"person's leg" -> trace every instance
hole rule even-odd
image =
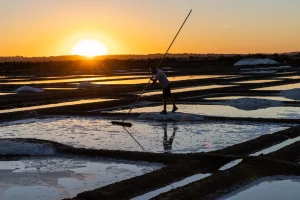
[[[164,108],[162,112],[160,113],[163,114],[167,114],[166,108],[167,104],[167,98],[166,97],[167,95],[165,87],[163,90],[163,104]]]
[[[172,101],[173,107],[172,112],[175,112],[177,109],[178,111],[178,109],[175,104],[175,102],[173,96],[171,92],[171,89],[169,85],[168,90],[167,94],[168,92],[168,97],[170,101],[171,103]]]
[[[175,107],[176,107],[174,99],[172,95],[170,96],[172,97],[169,97],[170,102],[172,102],[174,108]]]
[[[170,98],[169,98],[173,105],[173,106],[172,112],[176,112],[174,111],[178,110],[177,105],[176,107],[175,102],[173,97],[172,94]]]

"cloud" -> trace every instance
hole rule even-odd
[[[222,26],[223,28],[227,28],[230,27],[226,24],[223,24]]]

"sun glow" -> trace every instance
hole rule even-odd
[[[74,55],[78,55],[90,57],[103,55],[107,55],[108,54],[108,50],[106,46],[96,40],[91,39],[87,39],[85,40],[79,41],[78,43],[73,46],[71,53]]]

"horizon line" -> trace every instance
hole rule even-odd
[[[279,54],[283,54],[300,53],[300,51],[290,51],[288,52],[276,52],[264,53],[260,52],[254,53],[167,53],[167,55],[209,55],[244,55],[259,54],[266,55]],[[0,58],[19,58],[17,57],[26,58],[42,58],[61,57],[85,57],[87,56],[79,55],[69,55],[65,54],[67,55],[58,55],[40,56],[25,56],[19,55],[1,56],[0,54]],[[158,55],[162,55],[165,53],[150,53],[148,54],[111,54],[95,56],[93,58],[109,56],[145,56]]]

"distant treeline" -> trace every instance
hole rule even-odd
[[[293,53],[273,54],[193,54],[189,53],[179,54],[167,54],[167,57],[176,58],[193,58],[197,59],[208,58],[215,57],[213,58],[226,57],[261,57],[259,58],[266,57],[276,57],[276,58],[284,56],[300,57],[300,53],[298,52],[291,52]],[[16,56],[4,57],[0,57],[0,62],[39,62],[62,61],[75,61],[88,59],[86,57],[82,56],[72,55],[68,55],[70,56],[61,56],[39,57],[30,57]],[[163,57],[163,54],[157,53],[158,54],[136,55],[106,55],[94,57],[93,59],[99,60],[112,59],[124,60],[133,59],[137,60],[144,59],[152,59],[159,58]]]
[[[90,59],[79,57],[75,60],[59,61],[23,62],[4,62],[0,63],[0,75],[31,74],[39,75],[46,74],[83,74],[87,73],[102,74],[112,74],[119,70],[134,71],[139,70],[148,71],[149,66],[154,66],[158,64],[162,56],[163,55],[153,58],[135,59],[132,58],[128,59],[114,59],[110,58],[100,59]],[[186,57],[166,57],[161,67],[171,67],[174,69],[178,68],[182,70],[186,68],[193,69],[209,69],[227,66],[228,68],[233,66],[233,64],[241,59],[248,58],[268,58],[276,60],[282,65],[300,65],[300,53],[291,55],[273,54],[268,55],[264,54],[231,55],[221,55],[217,56],[213,55],[199,56],[196,54],[190,55]]]

